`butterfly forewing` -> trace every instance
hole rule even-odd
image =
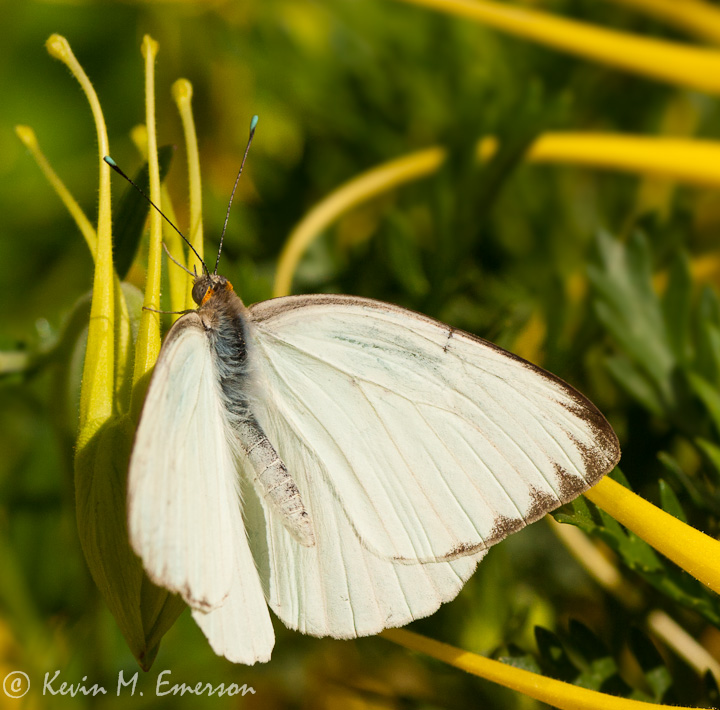
[[[193,607],[210,609],[222,603],[230,591],[234,560],[233,543],[218,545],[217,541],[231,539],[237,496],[235,480],[232,453],[228,445],[214,368],[198,314],[191,313],[179,320],[168,335],[155,368],[138,427],[130,464],[128,488],[129,528],[131,542],[153,581],[179,594]]]
[[[246,538],[240,505],[236,453],[230,445],[232,437],[221,399],[216,368],[200,316],[192,312],[177,321],[166,338],[149,387],[138,428],[130,464],[128,488],[129,527],[131,542],[153,581],[181,595],[193,609],[193,615],[215,651],[233,661],[251,664],[268,660],[275,640],[260,581]]]

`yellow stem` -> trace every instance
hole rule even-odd
[[[170,288],[170,311],[181,311],[185,309],[187,282],[187,275],[176,264],[168,265],[168,276]],[[162,219],[163,240],[173,258],[185,267],[186,263],[184,250],[185,246],[179,234],[166,221]],[[131,133],[131,138],[143,159],[147,161],[148,151],[148,135],[146,126],[141,124],[134,127]],[[161,202],[164,214],[173,224],[177,225],[177,219],[167,185],[163,183],[161,187]],[[172,323],[179,318],[179,314],[171,314]]]
[[[159,314],[161,277],[162,247],[162,218],[157,210],[151,209],[149,214],[150,232],[150,239],[144,303],[136,347],[133,386],[142,380],[153,367],[159,353],[161,343]],[[149,35],[145,35],[142,46],[142,51],[145,62],[146,88],[146,115],[150,198],[159,207],[161,200],[155,117],[154,68],[158,45]],[[136,393],[141,397],[145,395],[143,391]]]
[[[562,710],[648,710],[652,708],[661,710],[670,706],[653,704],[616,697],[549,678],[442,643],[403,629],[389,629],[382,632],[382,636],[404,647],[427,655],[459,669],[506,687]],[[673,705],[673,710],[690,710],[679,708]]]
[[[181,311],[186,309],[186,293],[188,281],[188,275],[176,264],[169,262],[167,263],[170,294],[170,311]],[[184,247],[183,241],[174,229],[167,224],[163,223],[164,242],[173,258],[180,264],[186,266]],[[163,184],[161,192],[164,213],[173,224],[177,224],[177,219],[168,188]],[[175,313],[170,316],[172,324],[180,317],[180,313]]]
[[[55,172],[40,149],[35,133],[30,127],[19,125],[14,128],[17,135],[30,152],[46,178],[70,213],[84,237],[93,258],[95,261],[97,249],[97,236],[94,228],[79,205],[65,185]]]
[[[475,21],[592,61],[598,62],[658,80],[715,94],[720,92],[720,53],[712,49],[701,48],[614,31],[526,8],[482,0],[401,0],[406,2]]]
[[[103,114],[96,94],[87,76],[75,57],[66,39],[59,35],[52,35],[45,44],[50,55],[64,62],[80,84],[90,104],[96,127],[99,151],[99,205],[97,239],[97,250],[87,348],[84,365],[80,404],[80,435],[84,442],[112,415],[114,398],[114,352],[115,302],[114,273],[112,255],[110,169],[102,159],[109,154],[109,144]]]
[[[202,194],[198,145],[192,109],[192,99],[193,91],[191,83],[185,79],[179,79],[173,84],[172,93],[178,107],[184,131],[188,163],[190,202],[190,227],[188,239],[199,256],[204,260],[203,241],[202,208]],[[202,266],[195,255],[190,250],[187,261],[189,270],[202,274]],[[186,299],[186,308],[196,308],[191,296],[192,282],[188,282],[188,287]]]
[[[42,152],[32,129],[26,126],[16,126],[17,135],[30,151],[46,178],[67,208],[84,237],[94,261],[97,261],[97,233],[81,208],[62,181],[52,168]],[[115,306],[114,360],[115,374],[114,396],[115,408],[118,413],[127,407],[127,390],[126,373],[131,341],[129,314],[119,278],[113,267],[113,298]]]
[[[569,163],[591,167],[619,170],[675,180],[701,186],[720,187],[720,143],[679,138],[608,134],[578,133],[549,133],[540,137],[532,146],[526,158],[532,163]],[[446,157],[446,151],[437,145],[382,164],[363,173],[342,185],[314,207],[298,224],[287,239],[279,260],[274,289],[274,296],[286,295],[291,292],[292,279],[300,259],[310,244],[337,218],[354,207],[398,186],[427,176],[437,171]],[[486,137],[477,143],[477,157],[482,160],[489,158],[496,149],[496,141],[491,137]]]
[[[610,478],[606,477],[584,494],[590,500],[653,547],[717,593],[720,593],[720,542],[681,521],[653,505]]]
[[[720,10],[715,6],[701,0],[610,0],[616,3],[633,7],[683,30],[699,38],[714,43],[720,43]]]

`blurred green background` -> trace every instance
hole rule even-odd
[[[154,2],[0,0],[0,271],[3,287],[0,350],[32,353],[51,344],[92,282],[92,260],[77,228],[13,131],[16,123],[32,126],[47,157],[93,221],[96,213],[97,161],[95,131],[85,99],[65,67],[49,57],[42,45],[51,33],[64,34],[94,85],[104,109],[113,157],[131,174],[142,164],[128,133],[144,119],[142,37],[148,32],[160,45],[157,68],[158,143],[178,146],[167,180],[181,228],[187,228],[187,182],[182,130],[169,87],[180,76],[191,80],[202,170],[206,253],[214,252],[252,113],[261,121],[230,221],[221,268],[247,303],[270,297],[277,257],[290,231],[308,210],[336,187],[374,165],[432,145],[445,145],[450,157],[439,173],[373,200],[345,216],[313,245],[298,269],[293,291],[352,293],[400,303],[512,348],[580,387],[607,415],[622,439],[624,473],[639,492],[658,502],[658,478],[664,477],[693,525],[715,533],[719,509],[717,404],[684,377],[691,370],[715,387],[719,375],[720,311],[715,294],[719,213],[716,193],[689,188],[667,189],[631,176],[560,166],[523,166],[522,153],[545,130],[591,130],[656,134],[669,130],[713,139],[720,131],[716,100],[577,60],[472,24],[391,0],[273,0]],[[0,697],[0,707],[533,708],[539,704],[375,638],[347,642],[303,637],[275,623],[277,642],[271,663],[247,669],[216,658],[186,611],[164,640],[152,670],[137,681],[144,695],[113,697],[119,671],[131,676],[138,669],[86,569],[75,527],[72,464],[78,392],[67,376],[70,351],[0,379],[0,677],[16,669],[27,671],[35,687],[21,702]],[[621,553],[619,565],[642,599],[631,609],[602,590],[541,521],[494,548],[456,600],[413,629],[482,654],[516,657],[518,663],[574,681],[624,694],[691,704],[716,700],[714,681],[703,678],[646,631],[646,613],[663,607],[709,649],[720,650],[717,602],[691,584],[682,590],[643,578]],[[611,3],[550,0],[527,5],[648,36],[687,39],[651,19]],[[161,670],[171,670],[173,682],[248,683],[257,693],[240,698],[155,698],[154,683]],[[61,681],[104,684],[108,697],[40,697],[43,674],[59,668]],[[672,360],[662,372],[647,359],[642,338],[623,337],[642,319]],[[472,158],[474,143],[492,133],[506,146],[499,159],[483,170]],[[675,290],[663,302],[649,286],[652,273],[657,287],[669,279]],[[555,653],[552,632],[564,637],[570,656]],[[687,579],[661,562],[659,578]],[[129,278],[142,288],[142,256]],[[114,197],[126,188],[114,180]]]

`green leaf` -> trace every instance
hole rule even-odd
[[[618,666],[605,645],[591,629],[575,619],[571,619],[569,623],[568,632],[566,643],[582,661],[579,665],[581,672],[573,681],[575,685],[598,691],[605,688],[608,681],[618,676]]]
[[[664,411],[664,404],[657,389],[646,375],[642,372],[624,355],[611,355],[606,358],[606,365],[611,375],[622,388],[632,397],[648,410],[657,416],[661,416]]]
[[[540,626],[535,626],[535,635],[541,666],[545,675],[570,682],[576,676],[576,668],[567,653],[559,637],[551,631]]]
[[[717,476],[720,476],[720,447],[716,444],[706,439],[698,437],[693,441],[707,458],[709,462],[712,466]]]
[[[641,631],[634,627],[630,629],[629,640],[629,645],[643,672],[645,678],[652,692],[652,698],[657,702],[661,702],[672,685],[672,677],[661,656],[649,638]]]
[[[665,452],[658,452],[658,459],[661,463],[670,477],[685,491],[692,502],[699,509],[708,512],[720,518],[720,502],[715,491],[701,490],[700,486],[702,482],[687,475],[674,458]],[[696,439],[698,446],[700,440]]]
[[[677,497],[671,487],[663,479],[659,479],[659,484],[661,503],[662,508],[667,512],[683,522],[687,523],[687,517]]]
[[[694,315],[696,338],[695,370],[706,379],[720,387],[720,301],[715,291],[707,285],[702,290],[699,303]]]
[[[660,400],[669,405],[673,402],[673,389],[670,378],[677,362],[670,343],[659,300],[653,289],[650,251],[646,239],[636,232],[626,244],[601,231],[597,238],[598,262],[588,267],[589,278],[593,288],[594,306],[599,319],[634,365],[648,377]]]
[[[716,387],[698,374],[689,371],[687,378],[692,390],[700,399],[704,405],[706,410],[713,422],[717,432],[720,433],[720,393]]]
[[[133,262],[143,233],[148,212],[151,207],[145,198],[131,185],[128,185],[121,199],[117,203],[113,216],[113,238],[114,244],[113,255],[115,268],[121,280],[125,278]],[[158,156],[161,182],[163,181],[170,167],[174,153],[174,146],[168,145],[158,149]],[[135,184],[148,196],[150,191],[148,162],[144,162],[134,179]]]
[[[677,361],[682,364],[688,364],[692,355],[692,349],[690,339],[692,284],[688,257],[684,251],[678,251],[670,267],[669,272],[668,284],[662,299],[662,306],[669,343]]]
[[[418,243],[411,230],[410,221],[396,210],[389,219],[390,227],[385,233],[383,245],[387,255],[388,266],[405,291],[416,298],[426,295],[430,289],[430,285],[424,270]]]

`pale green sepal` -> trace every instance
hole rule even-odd
[[[130,546],[127,527],[126,488],[128,464],[134,436],[134,424],[129,416],[123,416],[103,425],[89,441],[79,443],[75,463],[76,506],[79,536],[85,557],[92,576],[138,663],[145,670],[149,669],[157,652],[157,647],[162,636],[172,625],[184,607],[183,601],[151,583],[145,574],[140,561]]]

